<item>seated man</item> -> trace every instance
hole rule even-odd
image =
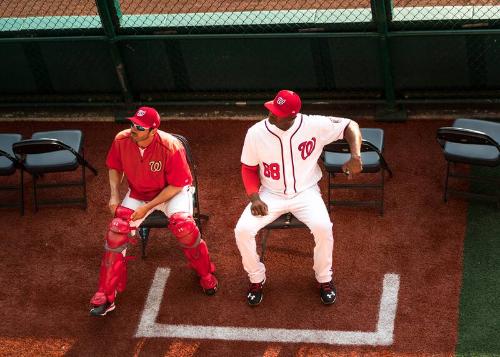
[[[321,300],[325,304],[334,304],[336,297],[336,291],[332,277],[332,260],[333,242],[332,223],[327,209],[323,201],[318,184],[322,174],[317,162],[325,145],[333,141],[344,138],[350,145],[351,157],[343,166],[343,170],[349,177],[362,171],[362,164],[360,154],[362,139],[358,124],[351,120],[342,118],[300,114],[301,102],[299,95],[291,91],[281,90],[273,100],[264,104],[269,111],[269,117],[253,125],[247,132],[241,156],[243,182],[250,201],[241,216],[235,228],[236,242],[242,258],[243,267],[248,274],[250,284],[247,294],[247,303],[253,307],[262,301],[266,270],[257,253],[255,237],[258,231],[286,212],[290,212],[311,229],[315,242],[313,267],[318,284]]]
[[[190,265],[200,277],[200,284],[206,295],[213,295],[217,291],[218,281],[213,274],[215,267],[211,261],[206,243],[201,238],[199,230],[192,216],[193,204],[190,189],[192,182],[192,176],[186,158],[185,150],[181,142],[173,136],[158,129],[160,125],[160,116],[155,109],[148,107],[141,107],[131,119],[131,128],[117,134],[108,153],[106,163],[109,169],[110,194],[109,207],[115,218],[111,222],[106,237],[105,252],[101,265],[98,290],[91,299],[91,316],[103,316],[115,309],[115,300],[117,293],[125,290],[127,273],[126,268],[127,259],[126,250],[130,240],[129,236],[153,210],[162,210],[169,219],[169,228],[178,241]],[[125,175],[130,189],[120,204],[119,185]]]

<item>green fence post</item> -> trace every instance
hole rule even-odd
[[[377,26],[377,30],[379,34],[380,41],[381,69],[383,74],[384,86],[384,91],[386,103],[381,107],[377,108],[376,119],[378,120],[395,121],[403,121],[407,119],[406,110],[401,106],[396,105],[396,98],[392,71],[390,47],[388,38],[389,28],[389,22],[392,21],[392,0],[371,0],[372,14]]]
[[[124,64],[118,47],[116,43],[116,31],[120,26],[121,10],[118,0],[95,0],[103,28],[108,39],[108,42],[112,59],[115,66],[116,72],[122,91],[125,103],[130,104],[132,101],[132,96],[129,85]]]

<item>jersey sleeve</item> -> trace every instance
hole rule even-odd
[[[259,168],[258,166],[249,166],[242,164],[241,170],[242,178],[246,192],[249,196],[254,193],[258,192],[260,187]]]
[[[346,118],[332,117],[328,117],[324,116],[326,117],[321,117],[320,121],[322,135],[321,135],[323,143],[325,144],[345,138],[344,137],[344,132],[347,126],[350,124],[351,120]]]
[[[114,169],[121,172],[123,171],[123,167],[120,155],[120,147],[118,141],[115,139],[112,144],[108,152],[106,160],[106,166],[110,169]]]
[[[253,132],[252,130],[248,130],[246,135],[245,138],[241,156],[241,163],[246,165],[249,166],[255,166],[259,164],[259,161],[257,156],[255,142]]]
[[[183,187],[192,183],[192,175],[189,167],[184,149],[180,148],[172,153],[167,160],[165,168],[165,173],[167,180],[168,184],[178,187]]]

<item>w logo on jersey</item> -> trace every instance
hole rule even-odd
[[[149,164],[151,172],[157,172],[161,171],[162,166],[162,162],[160,161],[150,161]]]
[[[308,158],[314,150],[315,149],[316,139],[314,136],[310,141],[306,141],[299,144],[298,149],[300,150],[302,159],[304,160]]]

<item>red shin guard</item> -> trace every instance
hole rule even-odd
[[[116,293],[124,291],[126,287],[127,273],[126,267],[127,259],[122,253],[126,248],[130,240],[128,233],[135,229],[129,226],[128,218],[134,211],[124,207],[118,206],[115,217],[109,225],[109,229],[106,235],[106,250],[103,258],[101,262],[98,291],[91,300],[91,304],[100,305],[107,301],[112,303],[115,299]]]
[[[195,247],[191,248],[184,248],[182,249],[186,257],[189,262],[191,267],[195,270],[200,277],[200,283],[203,289],[212,289],[216,287],[217,281],[214,275],[212,274],[215,270],[215,266],[210,260],[208,249],[206,244],[202,239],[199,244]]]

